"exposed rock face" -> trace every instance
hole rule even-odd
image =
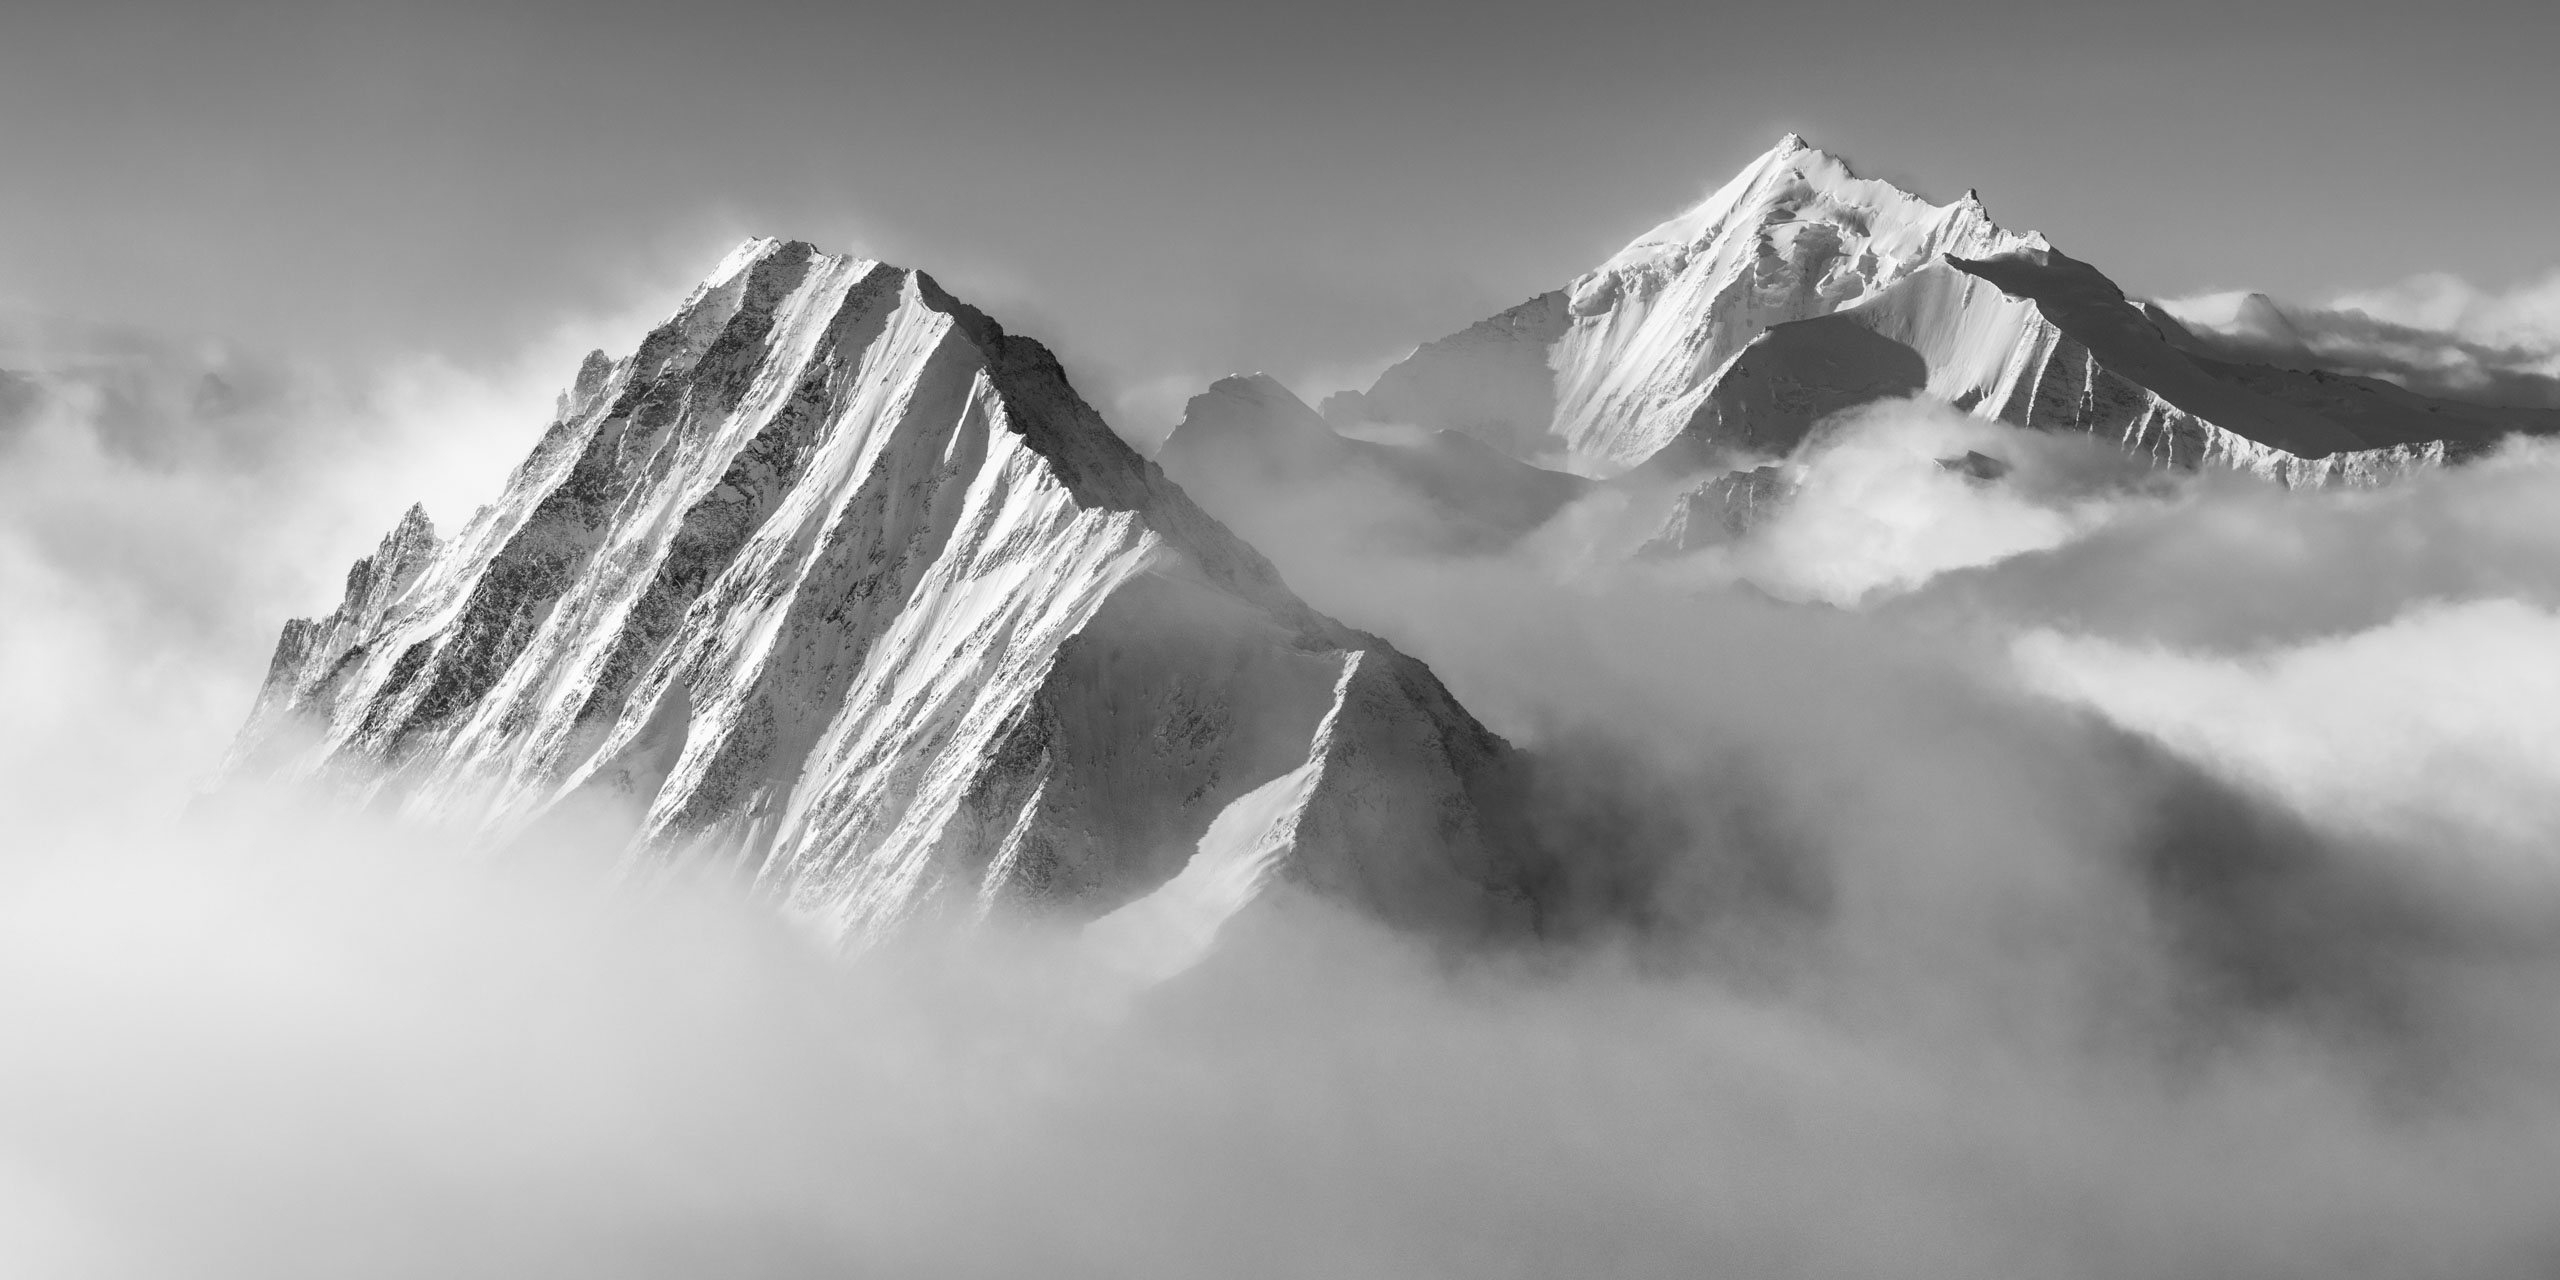
[[[2431,399],[2382,382],[2214,358],[2194,335],[2129,300],[2097,270],[2053,250],[2041,235],[2000,229],[1971,195],[1943,207],[1851,171],[1792,135],[1697,207],[1648,233],[1569,287],[1417,352],[1385,373],[1370,392],[1327,400],[1329,418],[1394,420],[1467,431],[1524,459],[1549,460],[1583,474],[1666,481],[1787,453],[1823,416],[1880,398],[1924,393],[2021,426],[2097,434],[2165,467],[2235,467],[2290,484],[2368,483],[2474,452],[2510,430],[2560,430],[2560,419]]]
[[[1219,517],[1267,547],[1271,538],[1308,536],[1305,521],[1320,520],[1344,540],[1374,546],[1437,552],[1492,551],[1517,541],[1591,488],[1590,480],[1519,462],[1466,433],[1444,430],[1391,439],[1346,438],[1277,380],[1257,374],[1222,379],[1188,403],[1184,418],[1157,455],[1165,470]]]
[[[350,577],[345,602],[327,619],[288,624],[236,767],[333,781],[405,810],[514,834],[575,798],[620,798],[639,816],[633,856],[719,857],[839,931],[871,931],[924,911],[976,911],[1001,898],[1092,916],[1155,893],[1207,848],[1259,850],[1211,903],[1155,912],[1202,936],[1277,877],[1337,894],[1391,919],[1466,930],[1518,915],[1522,866],[1503,815],[1512,755],[1413,659],[1307,609],[1267,564],[1129,448],[1074,394],[1048,351],[949,297],[922,273],[761,239],[741,247],[628,358],[591,357],[501,499],[443,543],[415,510]]]

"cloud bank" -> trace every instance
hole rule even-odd
[[[208,774],[253,692],[284,618],[329,608],[344,573],[415,502],[450,529],[490,496],[546,418],[558,388],[586,349],[640,331],[636,315],[566,321],[517,361],[493,370],[467,369],[425,352],[354,371],[302,366],[204,341],[27,319],[0,326],[0,599],[0,673],[14,730],[0,747],[0,767],[26,784],[11,800],[67,788],[98,802],[150,787],[150,804],[168,808]]]
[[[498,863],[438,837],[252,792],[193,816],[126,798],[183,795],[245,704],[283,601],[362,549],[407,496],[347,458],[403,439],[396,415],[356,430],[263,428],[247,462],[166,466],[115,444],[98,408],[57,406],[12,438],[0,695],[15,733],[0,793],[0,1026],[0,1271],[29,1276],[1092,1275],[2516,1276],[2559,1262],[2560,1042],[2543,1013],[2560,969],[2560,887],[2550,879],[2549,646],[2560,617],[2560,453],[2527,448],[2372,494],[2288,494],[2235,481],[2134,474],[2080,444],[1898,405],[1837,426],[1801,456],[1805,501],[1750,540],[1692,561],[1603,569],[1571,525],[1500,554],[1424,558],[1307,535],[1266,546],[1310,601],[1424,656],[1476,712],[1537,754],[1535,812],[1581,859],[1548,944],[1489,954],[1432,953],[1311,902],[1288,903],[1227,938],[1212,962],[1161,987],[1136,988],[1038,921],[836,955],[712,880],[605,890],[580,842]],[[2014,464],[1989,485],[1936,466],[1959,444]]]

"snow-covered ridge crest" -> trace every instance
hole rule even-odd
[[[1173,879],[1230,805],[1338,750],[1317,728],[1367,726],[1359,782],[1309,788],[1280,873],[1399,919],[1477,927],[1520,909],[1497,812],[1510,750],[1463,711],[1419,662],[1307,609],[1268,565],[1121,441],[1069,387],[1050,352],[948,296],[926,274],[774,240],[742,245],[629,357],[591,357],[502,497],[441,543],[416,511],[350,579],[346,601],[325,620],[289,624],[234,767],[327,781],[415,814],[516,835],[571,802],[622,801],[638,815],[633,856],[727,859],[816,919],[858,934],[932,908],[976,911],[1005,899],[1098,914]]]
[[[1697,204],[1636,237],[1613,257],[1576,281],[1570,291],[1579,295],[1608,275],[1681,268],[1699,252],[1734,249],[1738,235],[1772,233],[1785,226],[1835,228],[1875,256],[1879,276],[1886,281],[1940,253],[1961,253],[1968,244],[2042,248],[2044,239],[2035,232],[2011,234],[1993,223],[1973,190],[1947,205],[1935,205],[1884,180],[1859,178],[1845,162],[1789,132],[1771,149]],[[1779,238],[1768,234],[1762,241],[1776,247]],[[1847,266],[1855,271],[1857,254],[1851,254]]]

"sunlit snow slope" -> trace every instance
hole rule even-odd
[[[640,817],[633,857],[722,857],[831,927],[861,934],[921,911],[977,911],[1000,899],[1096,916],[1158,891],[1204,849],[1221,860],[1229,892],[1204,897],[1183,885],[1164,927],[1200,936],[1277,876],[1404,921],[1471,929],[1519,911],[1518,874],[1501,814],[1513,757],[1417,661],[1307,609],[1268,565],[1130,449],[1073,393],[1049,352],[949,297],[925,274],[762,239],[742,246],[629,358],[592,357],[502,497],[446,542],[415,511],[354,571],[335,614],[288,624],[235,767],[338,782],[408,812],[515,834],[573,800],[622,800]]]

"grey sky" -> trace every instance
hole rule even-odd
[[[1943,198],[1972,185],[2004,224],[2037,228],[2141,294],[2246,286],[2310,297],[2441,268],[2493,289],[2560,267],[2560,92],[2551,76],[2560,5],[2123,4],[2085,11],[2048,3],[1554,4],[994,4],[113,4],[15,0],[0,23],[0,298],[42,313],[144,323],[341,363],[420,348],[486,362],[563,313],[671,302],[739,234],[787,234],[913,264],[1062,351],[1080,384],[1128,429],[1218,372],[1261,367],[1321,392],[1411,345],[1571,277],[1795,128],[1861,167]]]

